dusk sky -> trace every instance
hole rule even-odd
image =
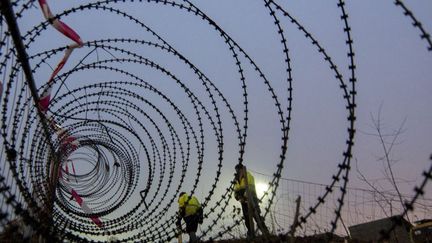
[[[427,49],[426,42],[419,39],[420,32],[412,26],[410,20],[390,1],[349,1],[346,5],[353,36],[357,79],[357,115],[354,154],[361,169],[372,178],[381,177],[380,168],[377,158],[383,155],[378,138],[366,134],[377,133],[373,127],[372,115],[376,119],[380,110],[383,133],[387,134],[399,128],[404,121],[403,129],[391,156],[399,162],[394,166],[400,177],[409,180],[421,179],[420,173],[430,164],[432,126],[431,99],[431,56]],[[316,49],[287,19],[280,16],[285,33],[292,63],[293,89],[293,110],[287,157],[283,176],[323,183],[328,181],[341,159],[347,132],[346,112],[342,93],[330,69]],[[208,24],[175,8],[152,3],[119,4],[115,5],[143,21],[205,73],[220,88],[242,119],[241,89],[237,71],[222,40]],[[286,105],[286,75],[281,46],[272,21],[262,1],[206,2],[194,3],[212,19],[248,53],[268,77],[284,105]],[[277,128],[272,100],[265,100],[269,95],[258,82],[254,82],[253,72],[249,70],[251,76],[249,82],[250,116],[246,157],[247,164],[258,171],[270,174],[275,170],[275,159],[279,152],[280,132]],[[280,1],[281,5],[316,38],[331,57],[348,83],[347,50],[340,13],[335,3],[324,2]],[[86,41],[111,38],[131,38],[149,35],[129,22],[117,16],[95,12],[88,14],[84,12],[64,17],[64,22],[68,24]],[[72,42],[50,28],[29,51],[30,55],[41,49],[52,49]],[[432,4],[428,1],[406,1],[406,5],[410,8],[426,30],[430,29]],[[24,34],[28,25],[32,26],[43,20],[40,10],[35,8],[31,12],[33,18],[20,23]],[[77,5],[69,0],[60,3],[49,2],[53,13],[57,13]],[[84,48],[74,52],[67,65],[72,67],[75,60],[90,52]],[[69,80],[68,86],[81,86],[85,80]],[[39,85],[44,84],[44,76],[38,73],[37,80]],[[85,76],[89,80],[105,79],[101,76]],[[235,163],[225,156],[224,163],[230,166]],[[169,84],[161,84],[153,80],[157,85],[170,89]],[[236,147],[233,151],[225,149],[226,154],[239,152]],[[170,64],[167,69],[177,70],[177,66]],[[52,58],[51,66],[55,66],[58,59]],[[226,144],[239,142],[226,139]],[[229,135],[230,127],[227,123],[226,130]],[[272,111],[271,118],[266,115]]]
[[[424,180],[422,173],[431,165],[432,139],[432,54],[426,41],[420,38],[420,32],[398,6],[391,1],[356,0],[346,2],[345,6],[352,37],[357,83],[355,134],[349,187],[368,188],[359,178],[357,167],[371,183],[385,190],[393,190],[385,179],[384,164],[378,160],[385,155],[374,122],[379,120],[386,143],[392,141],[397,130],[402,129],[394,143],[390,155],[397,180],[403,194],[413,195],[413,188]],[[349,127],[347,104],[339,82],[321,53],[289,19],[277,10],[276,14],[285,35],[292,71],[292,109],[287,152],[281,177],[325,184],[329,184],[343,159]],[[218,32],[208,22],[184,9],[159,3],[131,2],[106,5],[128,13],[149,27],[205,75],[224,96],[235,114],[243,133],[245,113],[241,76],[227,44]],[[283,45],[273,18],[265,6],[265,1],[251,0],[220,0],[216,1],[190,1],[216,23],[254,62],[269,82],[281,106],[284,119],[288,114],[288,77]],[[248,123],[244,162],[252,171],[270,175],[276,172],[281,152],[282,140],[281,124],[274,98],[260,75],[242,53],[238,52],[246,84],[248,107]],[[348,51],[341,13],[336,1],[283,1],[276,1],[310,33],[331,58],[347,85],[351,88]],[[107,39],[136,39],[162,44],[157,38],[141,26],[117,14],[99,9],[85,9],[60,18],[80,35],[84,43]],[[215,111],[208,93],[198,77],[190,67],[172,54],[158,48],[142,44],[105,42],[107,46],[123,48],[155,62],[175,76],[193,92],[207,109],[211,117],[215,119]],[[199,136],[198,118],[190,99],[181,86],[161,71],[147,65],[119,62],[109,65],[126,70],[148,82],[167,96],[180,108]],[[221,176],[217,186],[216,195],[225,191],[233,177],[233,169],[239,158],[239,141],[234,121],[222,98],[212,89],[221,118],[224,143]],[[195,193],[202,198],[206,197],[215,179],[218,160],[217,140],[211,123],[204,111],[200,110],[203,124],[204,144],[203,170]],[[87,69],[69,75],[58,94],[89,84],[96,84],[104,81],[135,80],[121,73],[104,70]],[[85,64],[113,58],[124,58],[133,56],[108,48],[93,51],[94,46],[85,46],[74,51],[60,75],[69,71],[81,61]],[[49,26],[27,49],[29,56],[70,44],[73,42]],[[131,86],[126,88],[153,102],[172,123],[181,140],[186,141],[183,126],[173,108],[154,93]],[[428,33],[432,32],[432,0],[408,0],[404,2]],[[18,22],[22,35],[45,20],[38,6],[26,11]],[[44,85],[63,54],[63,50],[45,60],[50,66],[42,64],[34,74],[37,87]],[[191,153],[185,181],[180,191],[190,191],[198,170],[198,157],[194,142],[191,142]],[[94,1],[49,1],[51,11],[55,14]],[[143,147],[131,136],[130,140],[140,154],[138,158],[141,162],[139,183],[146,183],[148,170]],[[154,109],[148,109],[166,138],[170,141],[169,129]],[[179,181],[181,168],[178,163],[167,197],[172,198]],[[141,114],[138,118],[155,135],[156,143],[161,143],[152,125]],[[88,164],[82,166],[77,161],[74,166],[81,172],[88,170]],[[432,188],[428,183],[425,198],[431,198]],[[42,60],[38,57],[29,62],[34,66]],[[161,188],[169,182],[165,174]],[[161,174],[156,172],[154,182],[159,181]],[[134,103],[144,109],[150,108],[142,103]],[[108,113],[101,119],[115,119]],[[143,130],[136,126],[139,134],[145,137]],[[61,87],[58,83],[54,87],[54,93]],[[155,164],[157,172],[162,166]],[[74,98],[66,97],[63,103]],[[98,114],[90,114],[95,120]],[[62,103],[51,108],[56,110]],[[65,121],[65,126],[74,122]],[[150,191],[155,194],[154,186]]]

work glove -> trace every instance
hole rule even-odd
[[[234,192],[234,196],[237,201],[243,201],[245,198],[245,189],[242,189]]]

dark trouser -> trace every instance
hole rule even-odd
[[[261,232],[265,235],[269,235],[269,233],[268,229],[265,224],[264,218],[261,215],[257,197],[253,195],[252,194],[251,207],[253,211],[250,216],[254,219],[257,224],[257,225]],[[254,237],[254,232],[252,232],[250,223],[249,218],[249,212],[248,203],[246,202],[242,202],[241,204],[244,218],[246,226],[248,230],[248,237]],[[253,224],[253,219],[251,223]]]
[[[198,226],[199,221],[199,217],[198,214],[193,214],[195,215],[192,215],[184,217],[185,223],[186,221],[186,231],[189,235],[189,241],[192,242],[197,242],[198,240],[195,233],[196,233]]]

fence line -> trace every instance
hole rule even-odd
[[[335,233],[341,235],[347,235],[348,227],[358,224],[400,214],[404,211],[396,194],[390,191],[378,192],[373,190],[355,187],[348,187],[344,206],[341,212],[342,221],[338,223]],[[276,194],[276,199],[272,208],[271,213],[266,219],[268,225],[275,225],[274,229],[275,233],[286,233],[289,229],[294,220],[295,209],[296,205],[295,201],[298,196],[301,196],[300,213],[304,214],[325,190],[328,185],[301,180],[286,178],[281,178],[280,186]],[[296,231],[297,235],[308,235],[329,232],[331,225],[331,218],[333,217],[338,196],[336,189],[331,196],[309,221],[301,228]],[[408,220],[412,223],[418,220],[428,218],[432,218],[432,199],[421,197],[414,203],[414,210],[408,214]],[[254,174],[257,182],[266,182],[271,180],[272,176],[266,174],[251,170]],[[403,199],[407,200],[413,197],[410,195],[402,195]],[[266,203],[266,198],[263,198],[263,207]]]

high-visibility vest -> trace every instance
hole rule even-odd
[[[246,178],[244,177],[243,176],[240,180],[240,182],[238,181],[236,181],[234,187],[234,191],[237,192],[242,190],[246,190]],[[254,178],[251,173],[250,174],[248,170],[246,173],[247,175],[247,185],[249,190],[251,190],[251,192],[255,192],[255,185]]]
[[[180,211],[184,209],[185,215],[184,214],[185,217],[196,214],[197,212],[201,206],[199,202],[195,196],[192,196],[189,200],[189,196],[186,194],[184,194],[179,198],[178,202]]]

